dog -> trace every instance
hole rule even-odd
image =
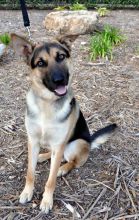
[[[76,35],[62,36],[56,38],[56,39],[49,42],[43,42],[35,45],[24,38],[13,33],[11,36],[12,46],[16,53],[24,58],[25,62],[29,65],[31,70],[30,72],[31,88],[27,95],[27,109],[25,118],[25,122],[28,138],[28,166],[25,186],[20,196],[20,203],[24,204],[32,199],[34,187],[35,171],[37,161],[42,162],[50,158],[51,158],[50,172],[45,187],[42,200],[40,205],[40,209],[47,214],[53,207],[53,194],[55,189],[57,176],[62,176],[66,174],[74,168],[78,168],[84,164],[87,161],[90,150],[99,146],[106,142],[116,129],[117,125],[115,124],[111,124],[104,128],[103,128],[92,135],[90,135],[88,127],[83,115],[75,98],[73,92],[71,85],[72,79],[71,56],[71,46],[77,37]],[[47,144],[49,153],[39,154],[40,148],[42,141]],[[60,166],[62,159],[66,161],[65,165]]]

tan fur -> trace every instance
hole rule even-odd
[[[20,202],[23,203],[30,201],[33,195],[34,182],[35,176],[35,169],[38,161],[41,162],[51,157],[51,163],[49,176],[46,183],[42,201],[40,206],[41,210],[47,213],[52,209],[53,203],[53,195],[55,188],[57,175],[60,176],[66,174],[75,167],[79,167],[85,163],[88,157],[89,151],[89,144],[85,141],[81,139],[68,143],[74,131],[75,126],[79,116],[79,107],[76,101],[72,110],[71,106],[71,102],[74,96],[71,87],[72,71],[70,71],[70,59],[67,55],[67,58],[61,62],[57,63],[55,58],[57,54],[64,53],[65,50],[61,51],[59,47],[51,48],[49,53],[46,52],[45,48],[39,52],[34,62],[35,66],[42,59],[49,64],[42,68],[37,67],[32,70],[30,74],[31,84],[31,88],[27,95],[27,103],[28,111],[25,118],[25,123],[29,140],[28,149],[28,167],[25,187],[20,196]],[[61,69],[68,69],[70,73],[67,88],[68,91],[63,102],[61,98],[62,104],[55,104],[59,102],[59,97],[42,83],[44,76],[51,75],[51,66],[57,66],[58,64]],[[31,62],[31,59],[33,55],[33,46],[29,44],[29,42],[14,34],[11,36],[14,48],[27,59],[27,63]],[[60,44],[70,52],[70,43],[74,41],[77,36],[66,36],[58,39],[57,43]],[[40,146],[42,142],[44,146],[46,143],[50,152],[39,155]],[[67,163],[60,167],[63,156]],[[41,44],[37,44],[37,49],[43,45]],[[71,113],[66,117],[66,116],[69,111]],[[64,121],[63,118],[67,118]]]
[[[34,155],[33,150],[35,153],[35,155],[38,155],[39,151],[39,149],[34,149],[34,147],[30,142],[29,140],[28,145],[28,166],[26,179],[26,183],[24,189],[21,194],[20,197],[20,202],[23,203],[24,203],[31,200],[33,195],[34,184],[35,176],[35,170],[37,162],[37,160],[34,160]]]
[[[51,158],[51,152],[46,152],[48,153],[39,154],[38,161],[39,163],[40,161],[40,163],[45,161]]]

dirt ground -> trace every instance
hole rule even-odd
[[[27,75],[29,70],[23,62],[19,61],[10,49],[7,51],[7,55],[0,60],[0,219],[7,220],[30,219],[34,220],[41,219],[77,219],[75,211],[73,215],[66,207],[66,204],[70,204],[80,215],[82,219],[98,220],[139,219],[139,180],[138,176],[139,170],[139,85],[139,11],[119,10],[115,11],[111,11],[110,15],[100,20],[104,24],[108,23],[116,27],[120,28],[127,37],[125,43],[114,49],[114,58],[112,62],[100,60],[90,63],[88,55],[89,35],[81,36],[77,39],[73,46],[73,51],[72,55],[73,59],[74,73],[73,86],[75,94],[87,121],[91,132],[103,127],[112,122],[116,122],[119,127],[114,136],[102,147],[90,153],[88,161],[82,168],[74,170],[64,178],[58,178],[57,185],[54,196],[54,206],[52,211],[47,216],[39,211],[39,206],[45,183],[49,173],[50,161],[42,163],[37,166],[34,196],[31,202],[23,206],[19,204],[18,199],[20,193],[24,185],[27,165],[27,139],[24,125],[25,97],[29,84]],[[0,33],[7,32],[14,32],[24,34],[21,11],[0,11]],[[42,22],[48,12],[31,10],[30,15],[33,37],[36,41],[53,38],[44,29]],[[81,42],[86,42],[85,46]]]

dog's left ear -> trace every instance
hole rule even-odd
[[[29,60],[34,49],[35,45],[34,45],[23,37],[15,34],[13,32],[11,35],[11,45],[16,53],[20,56],[21,56],[25,59],[28,64],[29,62]]]
[[[71,46],[73,42],[77,39],[78,35],[64,35],[66,36],[61,36],[57,37],[57,40],[62,44],[68,48],[70,50],[71,50]]]

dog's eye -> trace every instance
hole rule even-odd
[[[38,61],[37,65],[38,67],[42,67],[47,66],[46,62],[42,61],[44,60],[39,60],[41,61]]]
[[[65,59],[66,57],[66,55],[64,54],[58,54],[57,59],[58,57],[58,61],[61,61]]]

